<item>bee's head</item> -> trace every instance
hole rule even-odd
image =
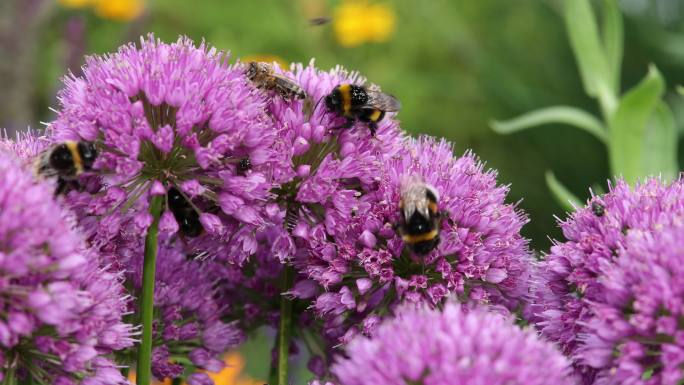
[[[331,111],[335,111],[339,110],[342,104],[342,100],[341,95],[339,88],[340,87],[336,87],[330,94],[325,97],[325,102],[327,109]]]
[[[84,141],[78,143],[78,150],[81,157],[83,163],[83,167],[86,171],[91,169],[96,158],[98,154],[96,149],[93,143],[89,142],[82,142]]]
[[[253,80],[256,76],[258,69],[257,63],[253,61],[247,64],[247,69],[245,70],[245,74],[248,79]]]

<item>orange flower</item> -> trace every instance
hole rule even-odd
[[[240,60],[244,63],[252,61],[258,62],[271,63],[275,62],[279,65],[281,69],[289,69],[290,65],[287,61],[280,57],[275,55],[248,55],[240,58]]]
[[[383,42],[388,40],[395,30],[396,16],[392,7],[386,4],[371,4],[367,1],[363,0],[348,0],[341,3],[335,10],[333,21],[333,26],[337,40],[341,45],[349,47],[357,46],[367,42]]]
[[[96,2],[95,9],[95,13],[102,18],[123,21],[129,21],[135,19],[141,15],[144,9],[144,0],[100,0]]]
[[[144,0],[56,0],[60,5],[66,8],[79,9],[89,7],[93,7],[97,15],[102,18],[120,21],[130,21],[140,16],[144,10],[145,2]]]
[[[209,377],[215,382],[215,385],[263,385],[264,381],[253,379],[241,373],[245,366],[245,361],[239,352],[230,352],[224,356],[225,369],[218,373],[206,372]],[[172,381],[167,379],[163,382],[153,382],[152,385],[171,385]],[[135,384],[136,378],[135,373],[131,372],[128,378],[131,384]]]

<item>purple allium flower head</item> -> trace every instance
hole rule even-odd
[[[372,338],[360,336],[349,342],[346,351],[347,358],[338,358],[331,370],[341,385],[399,385],[403,384],[446,385],[454,384],[471,385],[523,385],[548,384],[567,385],[576,383],[568,360],[550,343],[540,340],[533,331],[520,329],[500,314],[486,312],[482,309],[473,309],[467,312],[458,304],[449,302],[442,311],[422,306],[406,305],[399,310],[395,318],[385,320]]]
[[[325,319],[330,336],[347,340],[355,331],[347,328],[354,324],[360,332],[371,333],[378,321],[377,314],[385,312],[389,306],[401,301],[426,302],[432,305],[440,304],[449,295],[457,295],[462,302],[488,303],[511,311],[517,310],[528,293],[528,280],[533,261],[525,239],[519,233],[527,219],[515,206],[504,203],[507,187],[497,185],[495,172],[483,170],[482,164],[470,153],[455,158],[450,144],[425,137],[408,142],[404,150],[387,159],[372,183],[361,190],[337,196],[333,201],[336,210],[327,210],[325,223],[310,225],[300,241],[307,246],[296,256],[295,265],[306,275],[327,290],[316,298],[312,308]],[[395,229],[400,220],[400,192],[405,178],[412,178],[431,185],[440,195],[438,204],[445,217],[440,226],[441,241],[436,249],[423,257],[410,252]]]
[[[154,303],[156,318],[153,326],[155,344],[153,358],[153,374],[160,380],[167,378],[174,378],[182,374],[184,366],[169,357],[188,354],[194,366],[211,371],[220,371],[223,367],[219,359],[223,353],[243,342],[246,337],[234,322],[226,323],[221,318],[230,311],[228,298],[220,301],[217,294],[217,281],[214,277],[215,271],[221,267],[217,262],[210,260],[191,259],[179,248],[164,244],[160,247],[157,262]],[[141,243],[138,247],[128,246],[121,253],[104,255],[110,258],[114,266],[128,266],[127,281],[132,283],[136,293],[142,286],[143,247]],[[135,311],[137,304],[133,301],[131,311]]]
[[[242,308],[234,307],[241,312],[235,318],[240,318],[251,328],[259,325],[276,323],[278,319],[278,301],[281,294],[279,278],[283,269],[282,263],[292,263],[297,255],[308,252],[308,239],[311,229],[327,226],[341,233],[356,212],[361,193],[376,184],[380,174],[382,164],[402,150],[405,139],[405,135],[390,114],[380,122],[376,135],[372,137],[365,123],[357,123],[349,129],[337,128],[345,121],[326,109],[324,103],[318,103],[310,117],[306,111],[305,104],[300,101],[286,101],[276,93],[271,93],[267,101],[267,108],[280,132],[275,144],[281,167],[274,168],[273,177],[279,186],[274,190],[275,198],[266,208],[267,217],[274,224],[257,233],[256,242],[245,242],[243,247],[252,250],[254,254],[243,270],[232,266],[225,266],[220,273],[224,298],[238,298],[247,302]],[[320,101],[339,84],[349,82],[361,85],[364,81],[355,73],[348,73],[339,67],[327,72],[318,70],[312,65],[294,65],[291,71],[281,72],[299,83],[313,101]],[[311,299],[321,292],[320,284],[299,274],[293,287],[283,294],[305,300],[294,305],[298,309],[305,309]],[[231,198],[221,201],[222,206],[238,208],[240,203]],[[309,322],[310,315],[298,310],[299,322]],[[242,295],[246,289],[250,296]]]
[[[278,133],[267,113],[264,95],[250,85],[241,68],[228,66],[225,54],[203,43],[196,47],[187,38],[180,38],[176,43],[165,44],[150,36],[137,47],[132,44],[123,46],[115,54],[88,58],[81,77],[70,77],[65,80],[65,87],[59,94],[61,109],[56,120],[49,125],[51,135],[57,140],[68,139],[94,141],[99,153],[94,168],[104,175],[102,190],[92,198],[86,213],[98,217],[100,223],[108,223],[97,235],[108,243],[121,221],[122,212],[134,207],[146,213],[150,195],[164,193],[174,186],[190,203],[190,209],[196,212],[205,231],[203,235],[193,240],[194,246],[224,257],[235,263],[242,263],[252,251],[242,245],[253,241],[254,231],[264,225],[264,201],[270,197],[277,156],[274,145]],[[247,158],[251,167],[245,172],[238,170],[238,163]],[[166,216],[166,231],[177,231],[170,216]],[[140,225],[142,234],[149,223],[141,221]]]
[[[592,197],[586,207],[579,209],[560,225],[566,240],[554,244],[537,271],[534,287],[535,300],[533,307],[539,320],[538,325],[545,336],[559,343],[564,352],[573,355],[578,347],[577,336],[584,332],[590,312],[588,306],[590,302],[603,300],[605,288],[600,279],[602,265],[621,258],[621,246],[631,230],[647,230],[660,227],[672,217],[684,214],[684,182],[679,180],[667,185],[656,179],[650,179],[632,188],[622,180],[617,181],[606,195]]]
[[[578,337],[580,344],[576,355],[583,364],[598,369],[595,385],[642,384],[676,385],[684,382],[684,324],[684,251],[684,216],[677,212],[664,214],[651,229],[630,229],[618,249],[619,258],[613,263],[601,260],[599,281],[603,289],[603,295],[588,303],[591,316],[586,322],[585,332]]]
[[[98,267],[99,255],[85,248],[83,238],[74,229],[74,219],[59,207],[53,199],[54,186],[46,182],[36,182],[30,171],[26,170],[18,159],[6,152],[0,152],[0,299],[3,314],[0,318],[0,375],[5,377],[12,373],[16,376],[31,374],[36,381],[50,384],[56,377],[66,381],[77,381],[82,378],[84,383],[123,384],[127,382],[105,355],[133,345],[131,326],[121,322],[127,305],[120,276]]]

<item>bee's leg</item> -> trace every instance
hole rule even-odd
[[[334,128],[337,129],[348,129],[352,127],[355,122],[355,120],[354,118],[350,118],[348,117],[346,122],[343,124],[336,127]]]
[[[377,123],[373,121],[367,123],[372,137],[375,137],[376,132],[378,127]]]
[[[55,196],[58,196],[66,193],[69,186],[68,181],[60,177],[61,178],[57,178],[57,186],[55,190]]]

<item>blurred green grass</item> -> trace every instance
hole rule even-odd
[[[491,131],[487,123],[493,119],[505,119],[535,108],[557,104],[573,105],[596,113],[594,103],[583,94],[578,73],[555,1],[522,0],[510,1],[491,0],[467,1],[433,0],[422,2],[407,0],[384,1],[398,14],[396,32],[388,42],[345,48],[337,44],[331,25],[310,27],[306,19],[317,16],[330,16],[340,1],[299,0],[295,1],[265,0],[255,2],[157,0],[148,2],[146,14],[135,22],[123,23],[99,19],[88,11],[59,9],[41,33],[42,43],[37,65],[38,79],[35,101],[36,120],[50,120],[48,107],[55,105],[56,80],[64,71],[63,46],[58,37],[68,19],[79,17],[86,22],[86,53],[104,53],[149,31],[166,40],[175,40],[180,33],[231,51],[234,57],[253,55],[277,55],[291,62],[306,62],[315,57],[318,66],[325,69],[339,64],[358,71],[402,100],[403,108],[399,115],[403,128],[415,135],[424,133],[448,138],[454,143],[457,155],[470,148],[500,174],[500,182],[511,185],[509,202],[518,202],[532,219],[523,232],[538,250],[548,249],[550,237],[560,237],[553,215],[563,215],[561,208],[554,202],[544,183],[544,172],[549,168],[576,195],[586,199],[590,185],[604,185],[609,176],[605,151],[595,139],[584,133],[563,126],[547,126],[509,136],[499,136]],[[650,9],[648,4],[628,16],[624,70],[625,86],[631,86],[643,75],[649,62],[655,62],[663,71],[671,90],[682,81],[684,58],[677,47],[684,47],[681,11],[664,23],[658,17],[658,8]],[[672,96],[673,109],[682,114],[680,97]]]

